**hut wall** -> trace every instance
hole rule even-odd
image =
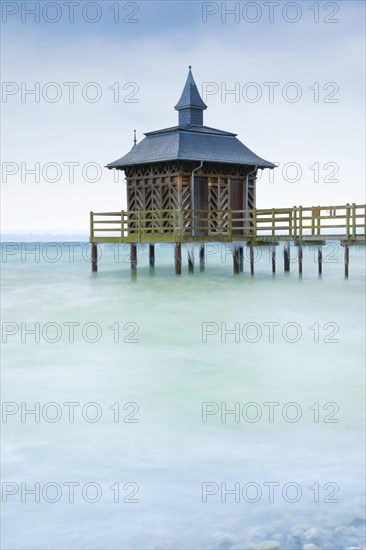
[[[171,224],[172,214],[168,212],[162,213],[156,211],[184,209],[183,223],[188,230],[192,225],[189,220],[192,216],[188,210],[192,208],[191,172],[196,165],[192,163],[160,163],[162,164],[136,166],[126,170],[127,190],[127,204],[131,222],[137,221],[140,211],[153,211],[139,215],[145,219],[144,225],[153,231],[165,232]],[[207,221],[195,220],[195,232],[197,236],[207,234],[209,229],[211,234],[228,230],[228,209],[242,211],[245,207],[245,196],[246,174],[253,168],[249,167],[211,164],[204,167],[204,171],[196,173],[195,178],[194,203],[195,209],[208,211],[208,214],[197,215],[194,217],[208,217]],[[255,174],[249,177],[248,195],[249,209],[255,208]],[[243,216],[239,213],[234,213],[233,229],[241,227],[240,221],[235,223],[235,219],[239,219]],[[132,223],[130,227],[133,231],[137,226]]]

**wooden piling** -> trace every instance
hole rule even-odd
[[[318,246],[318,273],[320,277],[322,274],[322,246]]]
[[[303,271],[303,250],[301,245],[299,243],[298,248],[298,261],[299,271],[299,275],[302,275]]]
[[[234,275],[238,275],[240,272],[240,255],[239,248],[235,248],[233,254],[233,271]]]
[[[345,277],[348,278],[349,274],[349,247],[350,246],[346,245],[344,247],[344,255],[345,273]]]
[[[244,251],[243,246],[240,246],[239,249],[239,269],[241,273],[244,271]]]
[[[182,261],[181,254],[181,243],[175,243],[175,271],[176,275],[181,275],[181,265]]]
[[[284,246],[284,270],[285,272],[289,272],[290,270],[290,244],[288,243],[287,242]]]
[[[95,243],[91,243],[91,262],[92,272],[97,272],[98,268],[97,269],[98,255],[97,246]]]
[[[192,274],[194,273],[194,251],[195,250],[191,249],[189,250],[188,251],[188,272]]]
[[[131,243],[130,248],[130,254],[131,270],[132,270],[136,271],[137,267],[137,247],[136,243]]]
[[[201,245],[199,251],[200,270],[202,273],[205,269],[205,246],[203,245]]]
[[[155,266],[155,245],[153,244],[149,244],[149,264],[150,268],[154,268]]]
[[[273,246],[271,251],[272,269],[272,273],[275,274],[276,270],[276,248],[277,247]]]
[[[254,249],[253,245],[250,245],[249,250],[250,248],[250,272],[253,277],[254,274]]]

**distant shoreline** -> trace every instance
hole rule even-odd
[[[89,243],[89,235],[86,233],[59,234],[45,233],[6,233],[1,235],[0,242],[3,244],[11,242],[84,242]]]

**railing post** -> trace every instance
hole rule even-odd
[[[232,212],[231,208],[228,212],[228,241],[231,242],[232,240]]]
[[[275,236],[275,209],[272,209],[272,237],[274,240]]]
[[[179,226],[179,235],[180,241],[182,241],[184,233],[184,228],[183,213],[181,208],[179,208],[179,218],[178,222]]]
[[[173,212],[172,216],[172,220],[173,232],[174,241],[176,241],[177,238],[177,234],[179,230],[179,210],[178,208]]]
[[[352,238],[355,239],[356,239],[356,229],[357,225],[356,210],[356,205],[354,202],[352,205]]]
[[[125,241],[124,240],[124,213],[125,212],[121,211],[121,242]]]
[[[346,238],[349,239],[350,237],[350,205],[348,202],[346,205]]]
[[[255,207],[253,210],[253,236],[256,237],[257,235],[257,210]]]
[[[90,211],[90,239],[93,239],[94,237],[94,215],[93,211]]]
[[[289,213],[289,235],[291,238],[293,234],[292,223],[293,223],[292,210],[290,210]]]
[[[299,206],[299,237],[300,241],[302,241],[303,231],[303,221],[302,206]]]
[[[138,211],[137,215],[138,227],[138,239],[140,243],[141,241],[141,211]]]
[[[91,252],[91,266],[92,272],[97,272],[98,253],[97,246],[95,242],[93,242],[94,238],[94,214],[91,210],[90,213],[90,230]]]
[[[321,232],[321,208],[319,205],[317,208],[317,216],[318,214],[317,221],[318,219],[317,228],[317,235],[320,236]]]
[[[243,236],[247,238],[248,236],[248,228],[249,224],[248,215],[248,209],[244,209],[243,212]]]
[[[297,207],[295,206],[293,206],[293,234],[296,239],[297,236]]]

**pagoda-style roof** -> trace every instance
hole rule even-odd
[[[175,108],[179,113],[179,125],[174,127],[159,130],[146,133],[144,139],[133,147],[131,151],[119,159],[107,165],[108,169],[117,168],[121,169],[128,166],[149,163],[178,160],[199,161],[255,166],[259,168],[275,168],[274,164],[258,156],[237,139],[236,134],[209,127],[203,125],[203,111],[206,107],[198,91],[189,67],[189,74],[181,97]]]

